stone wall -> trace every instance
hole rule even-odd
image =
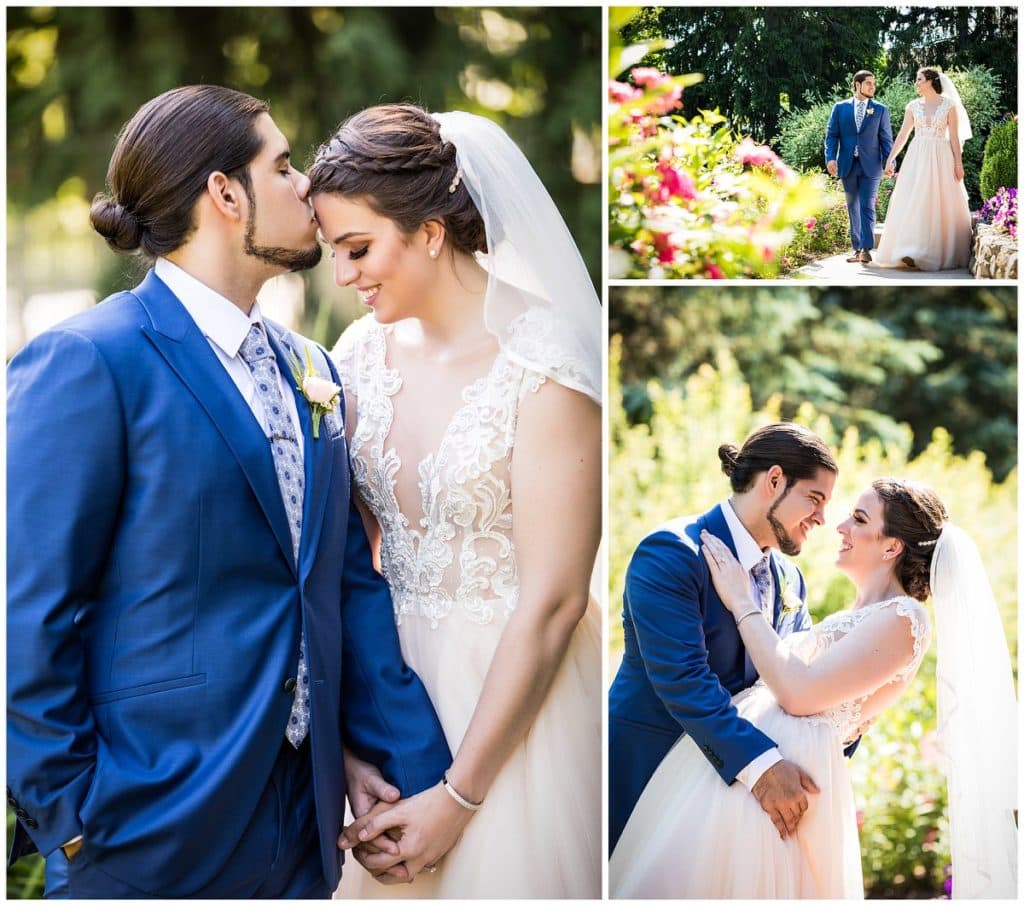
[[[972,276],[979,278],[1002,279],[1017,279],[1018,243],[1005,232],[997,231],[992,225],[973,220],[972,252],[969,267]]]

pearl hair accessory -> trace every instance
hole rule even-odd
[[[462,177],[462,173],[461,169],[457,169],[455,174],[448,188],[448,193],[450,194],[454,193],[460,184]]]

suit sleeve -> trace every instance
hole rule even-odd
[[[839,140],[840,136],[839,123],[839,105],[835,105],[832,109],[827,126],[825,144],[825,159],[826,163],[834,160],[838,160]]]
[[[726,783],[733,783],[739,770],[776,744],[747,720],[740,717],[729,695],[709,666],[700,602],[701,585],[711,581],[696,553],[672,533],[662,531],[644,540],[635,552],[626,576],[626,593],[644,665],[656,693],[673,718],[690,735]]]
[[[883,107],[882,118],[879,127],[879,140],[883,166],[888,159],[893,146],[893,138],[891,126],[891,121],[888,107]]]
[[[44,855],[81,833],[79,812],[92,781],[97,747],[96,731],[87,691],[85,650],[79,627],[105,569],[117,523],[124,478],[124,426],[116,384],[102,355],[89,338],[67,331],[53,331],[38,338],[15,357],[8,370],[7,561],[8,604],[7,617],[8,794],[23,827]]]
[[[453,760],[436,712],[417,674],[405,664],[400,649],[390,593],[385,579],[373,569],[371,551],[361,517],[355,504],[354,487],[349,509],[341,595],[342,647],[341,719],[344,742],[361,758],[379,767],[385,778],[399,788],[404,798],[437,784]],[[337,372],[330,363],[333,379],[339,383]]]

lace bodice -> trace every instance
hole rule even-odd
[[[888,703],[889,697],[880,694],[883,690],[896,684],[904,684],[914,676],[927,649],[930,638],[930,622],[924,606],[913,598],[900,596],[853,610],[840,611],[829,616],[806,632],[794,634],[787,639],[790,649],[807,663],[828,655],[828,651],[864,620],[876,615],[884,608],[895,608],[897,614],[906,619],[913,643],[912,655],[909,661],[877,689],[804,719],[827,723],[835,729],[838,739],[848,741],[854,740]],[[752,688],[765,685],[761,679]]]
[[[397,622],[408,616],[424,618],[434,629],[458,607],[462,615],[480,625],[509,616],[516,606],[519,588],[512,531],[510,464],[519,406],[526,393],[538,390],[545,377],[512,361],[504,351],[498,353],[488,372],[462,391],[462,403],[449,422],[437,450],[417,464],[422,511],[414,518],[401,511],[395,489],[396,476],[403,465],[397,450],[388,444],[394,413],[392,398],[402,389],[402,375],[387,365],[387,341],[391,328],[378,325],[369,314],[346,330],[334,351],[346,393],[355,399],[355,427],[349,447],[357,490],[381,526],[381,568],[390,588]]]
[[[915,135],[918,138],[947,141],[949,137],[948,130],[948,114],[953,105],[947,98],[940,98],[939,104],[931,117],[926,115],[925,103],[923,98],[919,98],[910,103],[910,108],[913,114]]]

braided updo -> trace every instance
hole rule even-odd
[[[487,242],[483,221],[458,173],[455,146],[441,139],[438,122],[420,107],[408,104],[389,104],[371,107],[346,119],[331,138],[320,147],[307,174],[311,182],[311,194],[325,193],[364,199],[376,213],[393,221],[403,233],[412,234],[428,220],[442,220],[445,224],[449,248],[462,253],[487,252]]]
[[[883,501],[883,535],[903,541],[904,549],[896,563],[897,576],[908,594],[921,602],[930,596],[930,570],[936,542],[948,517],[945,507],[933,490],[919,484],[892,478],[883,478],[872,482],[872,488]]]

